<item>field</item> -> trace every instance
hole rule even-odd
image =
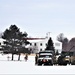
[[[24,57],[25,56],[21,55],[21,61],[17,61],[18,57],[18,55],[14,55],[14,61],[11,61],[11,54],[7,55],[1,55],[0,53],[0,74],[75,74],[75,66],[73,65],[74,66],[69,65],[65,66],[39,66],[35,65],[35,60],[33,55],[29,56],[27,57],[29,57],[27,62],[26,60],[25,62]],[[7,59],[8,55],[10,57],[9,60]]]

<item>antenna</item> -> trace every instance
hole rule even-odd
[[[50,37],[50,33],[52,32],[48,32],[47,31],[46,36],[48,39]]]

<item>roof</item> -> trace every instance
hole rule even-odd
[[[44,40],[27,40],[30,42],[42,42]]]
[[[24,38],[22,39],[29,40],[42,40],[46,38]]]
[[[0,42],[5,41],[5,39],[0,38]]]

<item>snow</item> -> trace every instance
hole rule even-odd
[[[34,56],[28,56],[29,58],[27,62],[26,60],[25,62],[24,57],[25,56],[21,55],[21,61],[17,61],[18,57],[18,55],[14,55],[14,61],[11,61],[11,54],[5,55],[1,55],[0,53],[0,74],[75,74],[75,66],[74,65],[72,66],[73,65],[61,66],[39,66],[35,65],[35,61]],[[8,57],[9,56],[10,57],[8,62],[7,56]]]

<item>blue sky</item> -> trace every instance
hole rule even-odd
[[[4,31],[7,27],[8,29],[11,24],[15,24],[19,27],[21,31],[26,31],[29,35],[30,36],[35,37],[40,36],[38,37],[42,36],[45,36],[47,32],[51,32],[51,35],[56,36],[60,34],[60,33],[64,33],[65,37],[71,38],[75,36],[75,0],[0,0],[0,31]]]

